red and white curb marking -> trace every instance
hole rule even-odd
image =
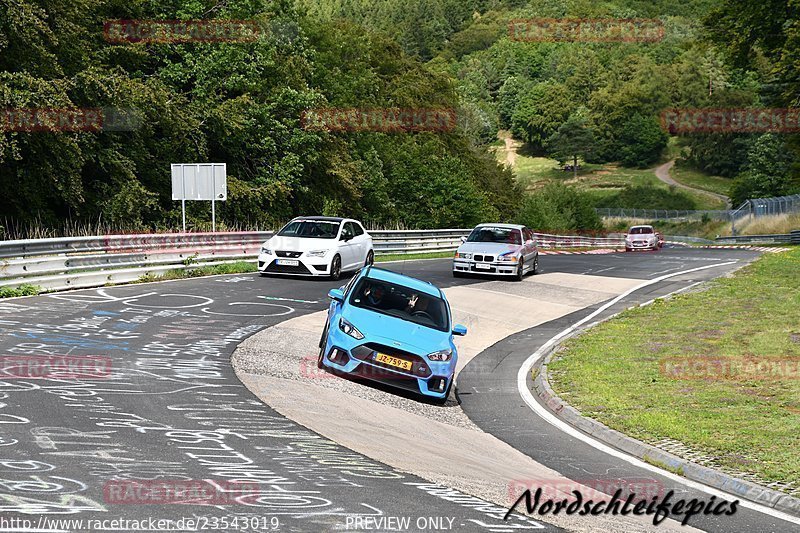
[[[766,252],[777,253],[783,252],[791,250],[791,248],[785,247],[754,246],[748,245],[708,245],[701,248],[712,249],[742,249]]]
[[[616,253],[624,250],[612,249],[607,249],[603,248],[605,249],[600,249],[584,251],[575,251],[549,250],[540,250],[538,255],[590,255],[605,254]]]

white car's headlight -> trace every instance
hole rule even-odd
[[[472,258],[472,254],[470,253],[464,253],[456,252],[454,256],[454,258],[459,259],[464,259],[468,260]]]
[[[340,330],[346,334],[358,340],[363,340],[364,336],[361,332],[346,320],[344,318],[340,318],[339,325]]]
[[[447,349],[431,353],[427,356],[430,361],[449,361],[452,356],[452,349]]]
[[[498,256],[497,260],[500,262],[516,262],[518,261],[518,257],[516,256],[516,252],[509,252],[505,254],[503,254]]]
[[[260,252],[262,254],[268,255],[272,255],[272,250],[265,246],[262,246]]]
[[[328,250],[318,250],[314,251],[311,251],[307,252],[307,256],[310,257],[324,257],[328,252]]]

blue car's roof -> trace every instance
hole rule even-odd
[[[373,267],[369,267],[364,276],[372,279],[376,279],[403,286],[408,287],[417,291],[441,298],[444,296],[437,287],[427,282],[408,276],[380,268]]]

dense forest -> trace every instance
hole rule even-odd
[[[523,219],[536,226],[589,229],[598,225],[590,201],[571,189],[554,185],[529,195],[490,151],[499,130],[507,130],[532,148],[567,162],[578,155],[586,162],[619,162],[622,166],[646,168],[660,159],[670,137],[658,120],[663,109],[695,107],[798,107],[800,62],[798,4],[792,0],[653,0],[538,0],[140,0],[0,0],[0,109],[55,108],[94,108],[128,110],[136,115],[136,128],[96,131],[20,131],[0,126],[0,223],[8,228],[31,223],[56,228],[70,223],[102,224],[121,229],[167,229],[179,226],[180,206],[170,197],[170,162],[227,162],[229,198],[218,207],[218,217],[228,228],[272,227],[299,213],[357,216],[374,226],[463,227],[483,221]],[[683,158],[698,169],[732,179],[734,200],[798,191],[800,139],[783,133],[715,134],[683,135]],[[659,42],[522,42],[509,34],[509,21],[534,17],[658,18],[665,35]],[[302,127],[303,113],[318,108],[455,109],[457,126],[446,131],[384,132],[342,132]],[[234,42],[116,42],[103,33],[108,20],[251,20],[259,27],[258,38]],[[196,226],[210,219],[205,201],[188,205],[190,219]]]

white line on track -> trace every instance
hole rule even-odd
[[[519,369],[517,377],[518,392],[527,405],[541,418],[561,431],[587,444],[604,453],[625,461],[635,466],[655,473],[693,489],[725,499],[729,498],[733,495],[661,469],[609,446],[583,433],[560,419],[537,402],[527,386],[527,376],[534,363],[540,359],[553,345],[621,300],[636,291],[675,276],[733,264],[738,261],[728,261],[663,275],[645,282],[628,290],[602,306],[586,317],[567,328],[549,340],[526,360]],[[768,507],[746,500],[740,499],[741,506],[800,526],[800,519]]]

